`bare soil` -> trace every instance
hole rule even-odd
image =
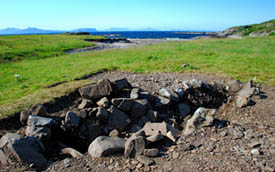
[[[229,102],[221,106],[217,113],[217,118],[228,121],[228,126],[221,128],[217,127],[201,128],[194,133],[187,137],[181,136],[175,145],[171,146],[167,146],[163,145],[163,150],[160,157],[156,158],[152,158],[156,163],[151,166],[145,166],[141,164],[135,159],[126,159],[123,155],[119,155],[103,158],[92,158],[86,152],[84,158],[76,159],[65,156],[52,159],[52,163],[46,171],[67,171],[71,172],[80,171],[96,171],[100,172],[109,171],[160,171],[164,172],[169,171],[179,172],[186,171],[275,171],[275,88],[268,86],[259,84],[261,94],[253,97],[253,105],[243,108],[239,108],[234,105],[234,101]],[[171,88],[175,89],[180,87],[181,81],[195,78],[200,79],[209,83],[215,82],[225,84],[233,80],[215,75],[193,74],[160,73],[148,74],[138,74],[114,71],[100,73],[90,77],[91,80],[108,79],[112,81],[123,78],[126,78],[135,87],[139,87],[152,93],[156,93],[162,88]],[[0,121],[0,137],[8,132],[14,132],[22,130],[19,121],[18,115]],[[32,168],[19,164],[15,164],[5,167],[0,164],[0,171],[16,171],[33,170]],[[64,160],[66,157],[69,162],[69,166],[65,167]],[[258,149],[259,153],[251,152],[252,149]],[[76,99],[71,94],[71,101],[75,101]],[[251,146],[251,143],[257,143],[255,147]],[[235,134],[236,130],[241,136]],[[63,102],[61,97],[60,102]],[[60,112],[64,111],[63,108]]]

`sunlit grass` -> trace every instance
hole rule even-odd
[[[22,98],[44,90],[46,86],[62,81],[71,81],[82,76],[104,69],[119,69],[124,71],[148,73],[153,72],[191,72],[209,74],[215,74],[240,80],[247,81],[256,77],[258,82],[270,85],[275,86],[275,36],[268,37],[251,38],[237,39],[206,39],[182,42],[173,42],[156,45],[150,45],[143,47],[138,47],[127,49],[120,49],[90,52],[35,60],[29,60],[27,59],[17,62],[0,63],[0,113],[3,113],[5,106],[11,105]],[[188,68],[180,68],[183,63],[191,64]],[[21,75],[16,79],[15,74]]]

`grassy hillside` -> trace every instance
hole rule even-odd
[[[69,35],[59,34],[57,35],[18,35],[4,36],[0,36],[0,64],[9,61],[16,61],[24,59],[39,59],[64,55],[66,51],[71,49],[84,47],[93,45],[93,43],[84,41],[83,39],[88,38],[92,39],[97,37],[93,36],[83,36]]]
[[[51,58],[32,60],[26,59],[16,62],[0,63],[0,114],[10,114],[18,111],[34,103],[49,100],[52,95],[57,95],[56,92],[66,92],[67,87],[72,88],[71,86],[60,86],[58,90],[49,90],[46,87],[54,83],[65,81],[71,82],[76,78],[105,69],[112,69],[116,68],[124,71],[149,73],[150,72],[190,72],[214,74],[221,75],[244,81],[247,81],[256,77],[258,82],[275,86],[275,36],[268,37],[257,37],[253,38],[249,37],[241,39],[206,39],[182,42],[173,42],[156,45],[150,45],[143,47],[138,47],[127,49],[118,49],[67,55]],[[181,68],[182,63],[190,63],[189,67],[185,69]],[[83,83],[73,82],[76,87],[87,82],[82,80]],[[16,79],[15,74],[21,75]]]
[[[268,35],[275,35],[275,20],[271,20],[259,24],[247,25],[243,26],[233,27],[227,30],[228,31],[232,32],[232,34],[243,35],[243,36],[254,35],[265,33]],[[273,33],[271,32],[274,31]]]

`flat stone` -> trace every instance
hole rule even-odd
[[[191,109],[189,105],[181,103],[179,104],[178,105],[178,110],[180,114],[182,117],[186,117],[190,112]]]
[[[130,111],[131,107],[133,103],[133,100],[129,98],[115,98],[111,100],[112,104],[114,105],[119,109],[123,111]]]
[[[43,105],[39,104],[37,104],[32,106],[27,110],[25,110],[20,113],[20,121],[24,126],[27,123],[28,119],[28,118],[30,115],[39,116],[45,116],[47,114],[47,110],[46,109]]]
[[[131,115],[134,117],[138,118],[146,114],[148,109],[152,108],[151,107],[151,106],[148,100],[147,99],[143,99],[141,100],[135,100],[131,107]]]
[[[108,108],[110,104],[109,105],[109,101],[107,97],[104,97],[100,99],[97,103],[98,106]]]
[[[124,129],[128,124],[130,124],[131,121],[124,113],[113,106],[111,106],[110,110],[109,108],[109,113],[108,126],[110,130],[117,129],[119,131],[125,130]]]
[[[240,130],[231,128],[230,130],[229,130],[232,135],[233,135],[232,138],[236,140],[236,139],[240,139],[244,137],[244,133],[241,131]]]
[[[124,155],[127,157],[133,158],[138,155],[141,155],[142,154],[144,150],[146,145],[146,141],[144,137],[140,136],[138,136],[138,137],[134,135],[127,139],[127,140],[125,144],[125,148]]]
[[[228,83],[229,89],[231,92],[238,92],[241,88],[241,82],[238,80],[234,80]]]
[[[146,156],[152,157],[156,157],[159,156],[159,149],[155,148],[151,148],[153,149],[144,149],[144,150],[143,154]]]
[[[96,116],[97,119],[103,121],[107,120],[109,115],[108,111],[103,107],[98,107],[98,110]]]
[[[31,114],[28,118],[27,124],[28,126],[43,127],[50,127],[56,124],[54,120],[50,118],[43,117],[32,115]]]
[[[19,134],[11,133],[6,133],[5,135],[1,137],[0,142],[0,148],[3,148],[9,143],[16,139],[20,139],[20,135]]]
[[[240,108],[242,108],[248,106],[250,102],[250,98],[249,98],[242,96],[238,96],[236,99],[236,106]]]
[[[0,160],[1,164],[6,165],[8,162],[6,156],[2,150],[0,148]]]
[[[171,133],[175,136],[177,136],[181,134],[181,132],[170,125],[164,122],[160,123],[146,123],[145,126],[141,129],[145,132],[146,136],[150,136],[155,135],[160,133],[164,136],[166,136],[169,131],[171,131]]]
[[[146,140],[153,143],[159,141],[163,139],[163,135],[161,133],[157,133],[155,134],[150,136],[146,138]]]
[[[111,95],[113,91],[112,84],[109,80],[105,79],[101,80],[99,80],[96,85],[92,85],[81,88],[79,90],[80,95],[83,96],[83,97],[91,100],[109,96]]]
[[[210,126],[213,124],[214,120],[214,118],[216,111],[215,109],[207,109],[205,108],[201,107],[197,109],[192,117],[188,120],[184,130],[184,135],[188,135],[194,132],[197,128],[201,127]]]
[[[125,145],[125,140],[120,138],[115,138],[104,136],[100,136],[94,140],[90,145],[88,151],[89,155],[90,155],[93,157],[100,157],[107,156],[119,153],[123,153]]]
[[[175,159],[179,158],[180,154],[181,153],[175,152],[172,153],[172,158]]]
[[[139,155],[138,157],[137,155],[137,160],[141,163],[147,166],[153,165],[154,163],[154,161],[148,157],[147,157],[143,155]]]

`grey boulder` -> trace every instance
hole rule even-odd
[[[201,107],[197,109],[192,117],[188,120],[184,130],[184,135],[189,135],[194,132],[197,128],[201,127],[210,126],[213,124],[216,111],[216,109],[208,109]]]
[[[90,156],[95,157],[100,157],[107,156],[119,153],[123,153],[125,144],[125,140],[121,138],[115,138],[104,136],[99,136],[91,143],[88,149],[88,152]]]
[[[104,97],[110,96],[111,95],[113,91],[112,84],[109,80],[105,79],[103,80],[99,80],[96,85],[92,85],[81,88],[79,90],[80,95],[84,97],[84,98],[91,99],[98,99]]]
[[[109,113],[108,126],[110,130],[116,129],[120,131],[124,130],[127,125],[128,127],[128,123],[129,125],[131,121],[127,116],[127,115],[118,109],[113,106],[111,106],[110,110],[109,108]]]

